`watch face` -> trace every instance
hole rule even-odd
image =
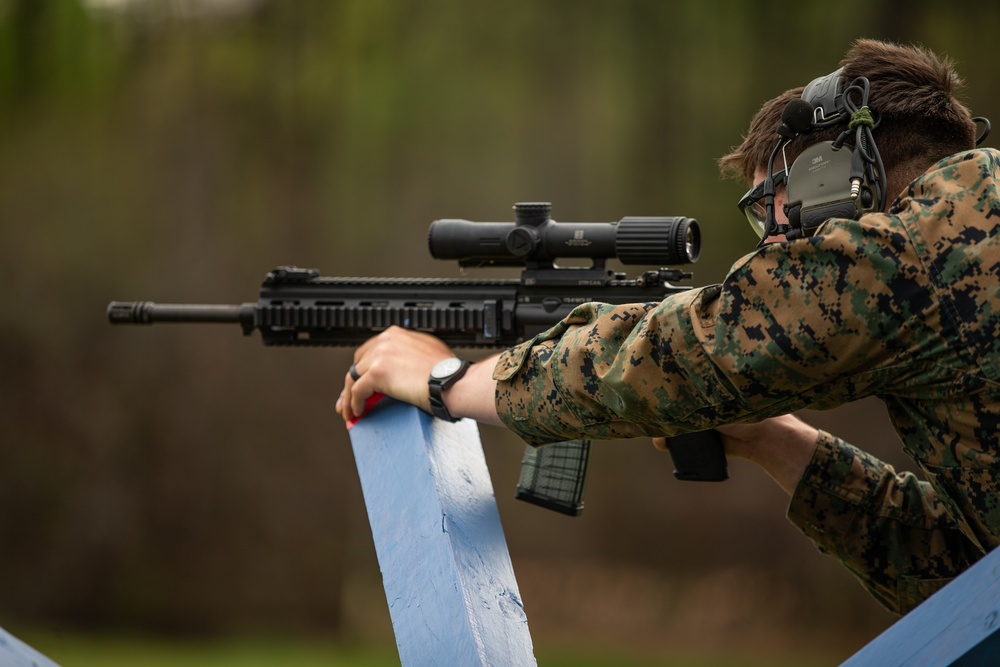
[[[460,359],[454,357],[438,362],[431,371],[431,377],[437,379],[443,379],[448,377],[458,371],[461,366],[462,362]]]

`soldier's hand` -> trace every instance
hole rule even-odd
[[[789,494],[793,493],[815,450],[818,437],[817,429],[790,414],[764,420],[755,424],[735,424],[715,428],[721,435],[727,457],[736,457],[748,459],[762,468]],[[668,451],[667,438],[653,438],[654,447],[663,451]]]
[[[366,400],[375,393],[380,393],[429,411],[428,379],[431,371],[436,363],[453,355],[449,347],[439,339],[431,335],[393,326],[362,344],[355,352],[353,365],[346,375],[344,387],[336,403],[336,410],[348,422],[362,415]]]

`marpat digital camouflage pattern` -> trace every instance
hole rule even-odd
[[[533,445],[582,437],[603,438],[668,435],[737,422],[752,422],[804,408],[827,409],[874,394],[884,400],[905,448],[929,480],[923,483],[824,433],[790,506],[789,517],[822,549],[841,559],[887,608],[905,612],[1000,542],[1000,430],[1000,152],[987,149],[963,152],[943,160],[911,184],[886,214],[869,214],[858,220],[829,220],[813,237],[764,247],[738,261],[721,284],[673,295],[662,302],[621,306],[585,303],[549,331],[503,354],[496,367],[498,413],[507,425]]]

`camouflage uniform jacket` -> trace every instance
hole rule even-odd
[[[766,246],[738,261],[721,284],[675,294],[658,303],[624,305],[584,304],[552,329],[501,355],[496,367],[498,411],[505,424],[536,445],[575,437],[614,438],[673,434],[737,422],[752,422],[804,408],[827,409],[874,394],[884,401],[905,449],[929,481],[921,482],[825,434],[793,498],[788,514],[820,547],[841,559],[883,604],[902,613],[1000,542],[1000,279],[1000,151],[976,149],[944,159],[908,186],[886,214],[869,214],[858,220],[829,220],[810,238]]]

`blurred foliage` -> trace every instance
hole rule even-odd
[[[211,328],[111,329],[103,312],[109,299],[223,302],[254,300],[259,279],[276,264],[295,263],[335,275],[455,275],[457,268],[428,258],[426,226],[438,217],[507,221],[514,201],[552,200],[555,219],[605,221],[628,215],[689,215],[700,219],[706,239],[694,283],[717,280],[756,240],[732,207],[745,185],[718,179],[715,160],[737,142],[755,108],[776,93],[831,71],[851,40],[862,35],[920,43],[953,57],[970,84],[966,99],[975,112],[988,115],[999,106],[990,36],[1000,23],[996,4],[843,0],[839,4],[683,0],[491,0],[467,4],[445,0],[161,0],[0,0],[0,259],[9,276],[0,304],[0,543],[0,621],[201,633],[277,628],[386,642],[393,641],[348,440],[332,409],[350,352],[264,349],[235,330]],[[494,481],[536,643],[697,647],[706,642],[764,651],[825,643],[843,658],[891,621],[838,567],[819,556],[783,519],[784,499],[757,471],[735,465],[730,483],[706,488],[672,482],[668,463],[643,442],[600,445],[583,518],[574,522],[510,501],[521,446],[504,432],[483,429]],[[810,418],[901,464],[895,439],[876,403],[864,403]]]

